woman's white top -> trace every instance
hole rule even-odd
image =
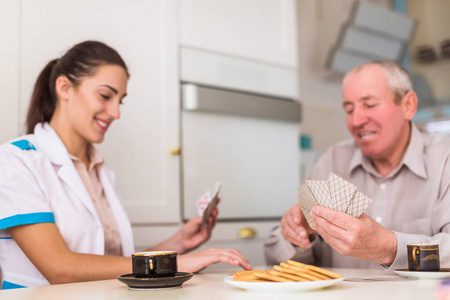
[[[54,130],[46,123],[40,123],[35,126],[34,134],[26,135],[0,146],[0,263],[3,273],[3,289],[9,288],[48,285],[48,282],[25,255],[9,233],[8,228],[20,225],[40,223],[55,223],[70,250],[76,252],[103,255],[105,247],[104,231],[92,200],[83,183],[64,145]],[[122,247],[124,256],[130,256],[134,251],[133,239],[131,225],[120,201],[115,175],[107,166],[103,165],[99,174],[105,193],[118,224]],[[43,245],[49,241],[42,240]]]

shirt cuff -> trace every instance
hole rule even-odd
[[[4,218],[0,220],[0,230],[12,227],[21,225],[25,225],[39,223],[55,223],[54,214],[51,212],[38,212],[40,213],[19,214]]]
[[[381,265],[385,270],[390,271],[398,269],[401,269],[408,268],[407,247],[408,241],[407,234],[400,233],[394,231],[395,236],[396,234],[397,240],[397,252],[395,258],[393,262],[390,266],[382,265]]]

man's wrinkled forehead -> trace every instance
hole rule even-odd
[[[383,69],[378,65],[369,63],[361,66],[356,67],[347,73],[343,80],[342,87],[342,92],[344,93],[346,89],[352,89],[375,88],[373,87],[382,88],[389,88],[388,79]]]
[[[367,63],[369,64],[365,64],[357,66],[348,72],[345,76],[343,80],[343,84],[350,79],[359,76],[368,72],[372,73],[372,72],[376,73],[380,71],[382,72],[383,71],[381,67],[379,65],[371,63]]]
[[[355,101],[362,102],[375,98],[378,98],[387,93],[391,94],[392,92],[389,87],[386,74],[381,67],[375,64],[365,64],[354,69],[347,73],[343,80],[342,91],[342,104],[344,107],[346,103],[350,103]]]

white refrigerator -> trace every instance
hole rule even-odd
[[[272,220],[279,219],[296,200],[299,183],[299,137],[300,103],[291,99],[195,84],[184,82],[182,86],[181,117],[181,154],[182,210],[183,218],[188,219],[197,216],[196,202],[208,189],[212,192],[215,182],[221,181],[219,220],[226,221]]]

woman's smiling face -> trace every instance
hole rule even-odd
[[[70,131],[89,143],[101,143],[104,139],[105,134],[109,127],[113,121],[120,118],[120,106],[126,94],[128,81],[127,74],[121,66],[104,64],[96,68],[94,74],[90,76],[82,78],[80,84],[69,89],[69,94],[65,111]]]

